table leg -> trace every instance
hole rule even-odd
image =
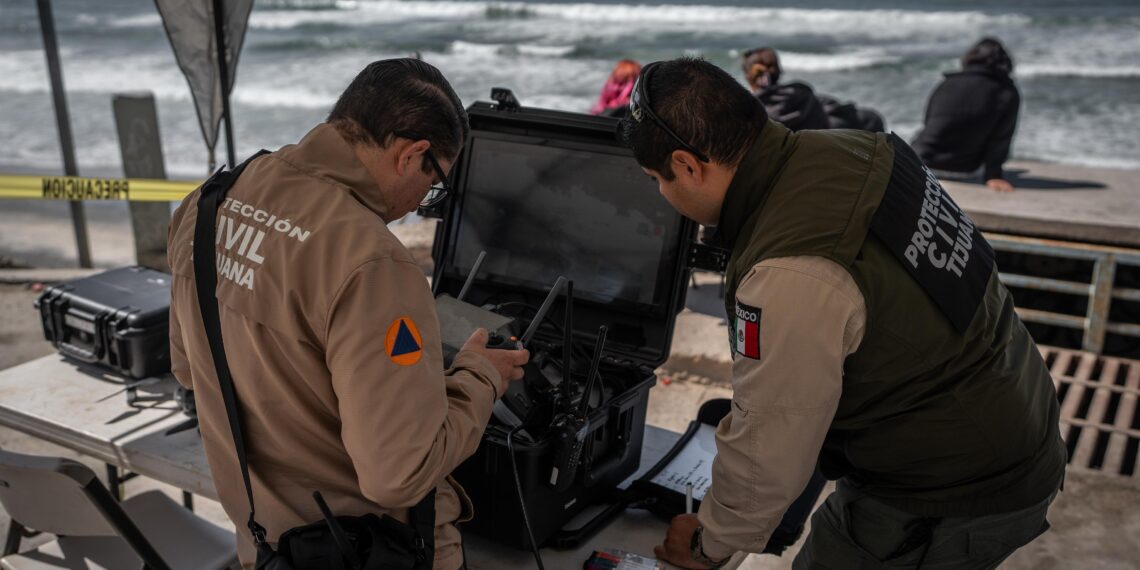
[[[182,494],[184,507],[192,512],[194,511],[193,500],[193,494],[187,491],[183,491]]]
[[[18,552],[22,536],[23,536],[24,528],[20,523],[14,520],[10,520],[8,531],[3,552],[1,556],[5,557],[11,554]]]
[[[122,501],[123,497],[122,492],[122,488],[118,466],[109,463],[106,464],[107,482],[107,486],[110,493],[117,501]]]

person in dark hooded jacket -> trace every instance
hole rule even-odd
[[[808,129],[855,129],[873,132],[885,132],[885,124],[881,115],[873,109],[857,107],[854,103],[841,101],[831,96],[816,94],[808,84],[801,82],[779,83],[781,69],[778,54],[774,48],[766,47],[746,51],[742,55],[742,68],[749,87],[762,103],[770,118],[781,123],[793,131]]]
[[[775,50],[771,48],[760,48],[744,52],[742,66],[748,85],[764,106],[769,118],[781,123],[792,131],[811,129],[830,129],[828,117],[811,87],[805,83],[795,82],[779,84],[780,70],[779,60]]]
[[[929,99],[923,127],[911,145],[928,166],[949,177],[972,177],[980,168],[987,186],[998,191],[1012,191],[1014,186],[1004,178],[1002,167],[1009,155],[1020,106],[1020,94],[1011,77],[1013,65],[1010,57],[1000,42],[992,38],[984,38],[962,56],[962,71],[945,74],[945,78],[935,89]]]

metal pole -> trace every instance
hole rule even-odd
[[[223,110],[223,117],[225,121],[225,132],[227,147],[228,164],[230,168],[236,167],[236,163],[232,123],[232,116],[229,97],[230,93],[230,84],[228,64],[226,58],[225,23],[224,4],[222,0],[213,0],[213,6],[216,44]]]
[[[78,173],[73,141],[59,57],[59,53],[50,0],[37,0],[37,5],[54,102],[54,106],[61,145],[65,175],[76,176]],[[75,232],[79,265],[84,268],[92,267],[90,248],[83,204],[81,201],[70,201],[70,209]]]

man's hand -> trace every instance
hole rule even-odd
[[[529,351],[524,349],[514,350],[488,349],[487,345],[489,334],[486,329],[481,328],[476,330],[463,346],[461,351],[471,351],[483,355],[494,367],[500,374],[500,381],[498,394],[500,398],[505,394],[511,381],[523,379],[524,373],[522,366],[529,361]]]
[[[682,568],[697,570],[706,570],[712,567],[693,560],[690,548],[693,534],[700,525],[696,514],[683,514],[674,517],[668,530],[663,544],[655,547],[654,552],[656,558]]]
[[[1012,184],[1006,180],[999,178],[986,180],[986,186],[998,192],[1013,192],[1014,188]]]

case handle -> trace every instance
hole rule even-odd
[[[66,323],[66,318],[61,319],[62,323],[58,345],[60,352],[87,363],[100,363],[106,351],[106,344],[104,336],[107,332],[104,327],[108,314],[104,311],[95,316],[94,323],[93,343],[90,349],[78,345],[70,342],[72,335]]]
[[[60,351],[66,355],[88,363],[97,363],[101,360],[102,352],[101,343],[96,342],[92,349],[86,349],[78,346],[67,341],[60,341],[58,347]]]
[[[608,454],[605,459],[585,469],[586,473],[584,478],[586,487],[594,485],[608,476],[628,459],[631,449],[630,442],[632,438],[627,432],[631,430],[633,417],[632,404],[611,410],[611,415],[609,423],[616,424],[616,433],[623,434],[620,444]]]

